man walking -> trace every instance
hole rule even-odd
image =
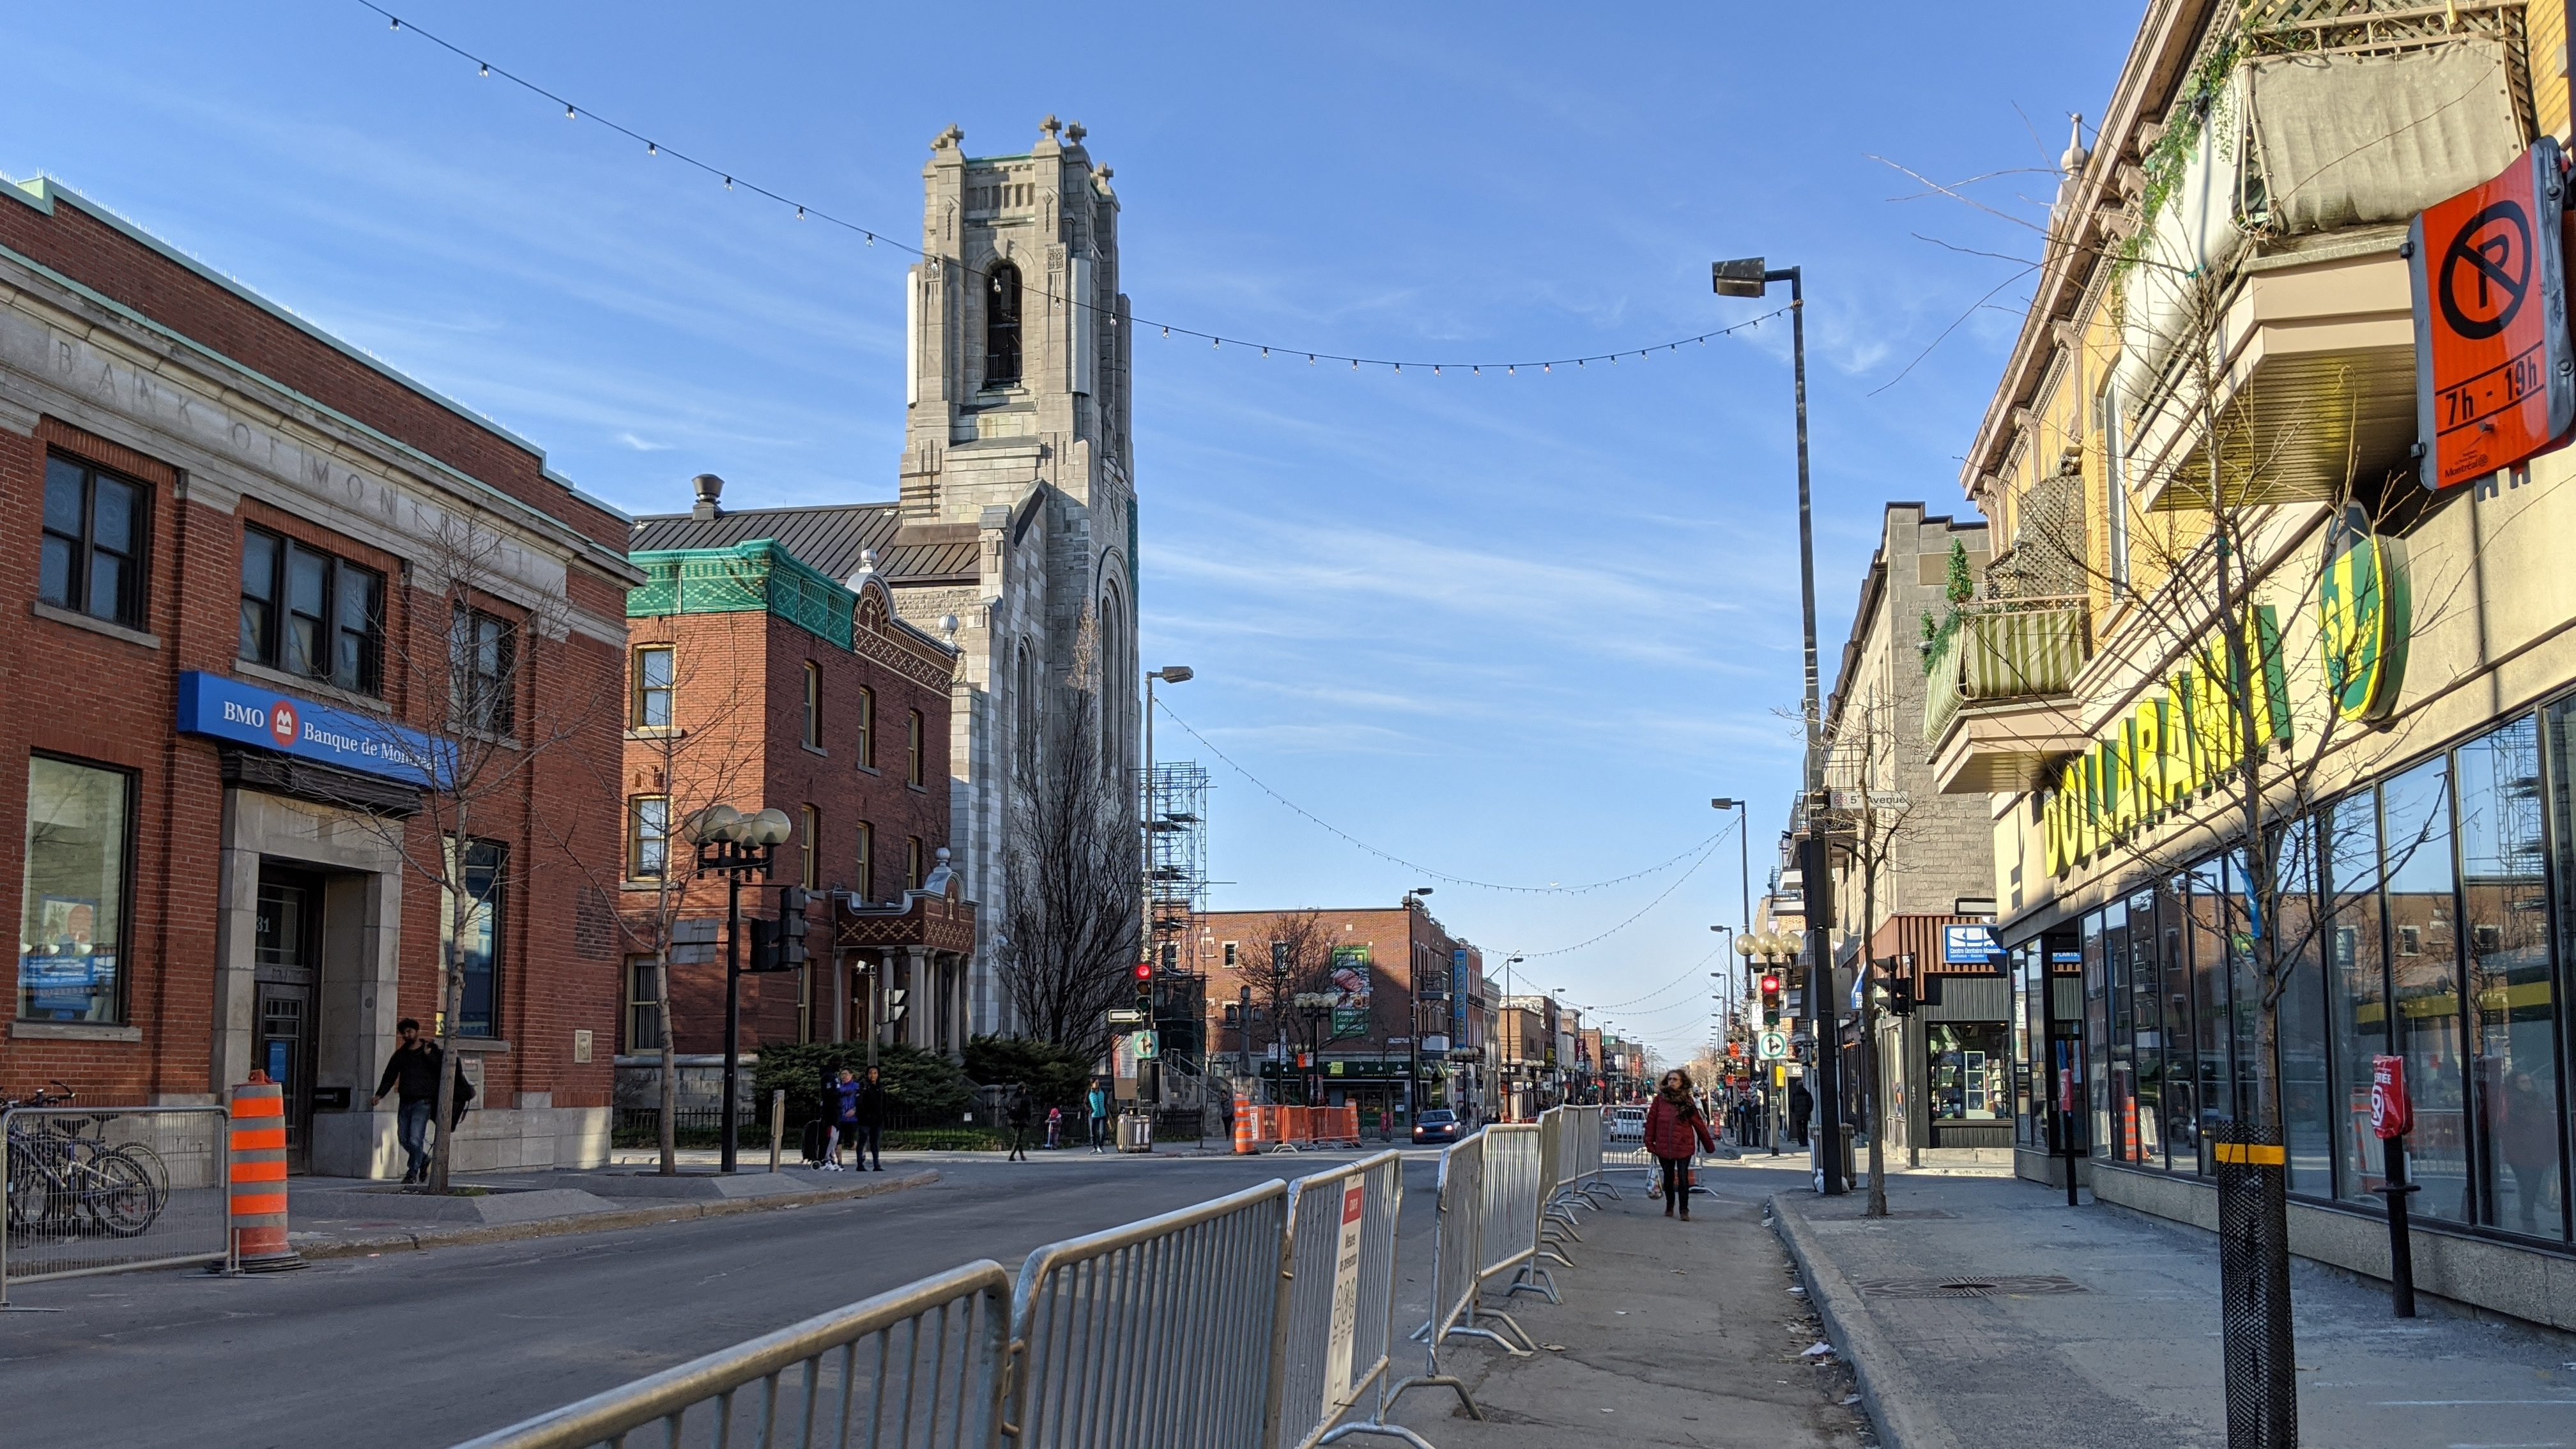
[[[1032,1108],[1024,1086],[1015,1085],[1006,1110],[1011,1134],[1011,1150],[1007,1161],[1028,1161],[1027,1145],[1032,1117]]]
[[[1109,1092],[1096,1081],[1087,1094],[1087,1108],[1089,1116],[1089,1131],[1091,1150],[1096,1154],[1102,1152],[1108,1128],[1110,1104]]]
[[[423,1039],[417,1019],[403,1018],[397,1025],[398,1045],[387,1062],[371,1105],[379,1105],[389,1090],[398,1093],[398,1138],[407,1157],[404,1185],[423,1183],[429,1179],[430,1154],[427,1135],[434,1117],[442,1052],[437,1043]]]
[[[869,1065],[858,1085],[854,1108],[855,1134],[852,1138],[852,1170],[883,1171],[881,1148],[884,1124],[892,1100],[883,1085],[880,1068]]]

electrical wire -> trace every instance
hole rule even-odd
[[[1713,855],[1715,845],[1730,831],[1737,827],[1734,821],[1729,826],[1703,844],[1689,868],[1662,892],[1632,915],[1594,936],[1571,945],[1544,951],[1525,951],[1510,953],[1525,961],[1567,954],[1592,946],[1625,929],[1651,912],[1691,877]]]
[[[1482,881],[1443,872],[1406,859],[1364,841],[1292,801],[1232,759],[1158,698],[1154,707],[1239,776],[1286,809],[1355,848],[1383,860],[1446,883],[1504,892],[1541,895],[1587,893],[1657,874],[1697,855],[1703,855],[1739,824],[1732,820],[1722,829],[1661,863],[1609,879],[1578,885],[1525,886]]]
[[[643,146],[648,157],[663,158],[721,180],[727,191],[739,189],[791,209],[798,220],[811,220],[861,236],[868,247],[883,243],[938,268],[948,264],[918,247],[746,179],[739,172],[670,147],[626,125],[603,116],[530,79],[495,64],[366,0],[353,2],[387,20],[392,31],[412,34],[476,66],[481,77],[497,77],[562,108],[567,120],[590,121]],[[1407,366],[1439,376],[1461,368],[1474,377],[1491,370],[1513,377],[1525,366],[1548,376],[1557,365],[1582,369],[1594,361],[1615,365],[1624,357],[1643,359],[1652,352],[1677,352],[1682,345],[1705,345],[1709,340],[1751,330],[1792,310],[1785,306],[1731,326],[1606,353],[1519,360],[1402,359],[1365,357],[1234,337],[1132,315],[1122,320],[1131,328],[1158,328],[1162,335],[1210,341],[1212,348],[1254,349],[1262,356],[1303,357],[1310,365],[1329,360],[1352,368],[1386,368],[1401,374]],[[1085,299],[1062,296],[1033,285],[1029,289],[1049,301],[1095,313],[1113,329],[1123,322],[1117,311]],[[970,278],[985,274],[959,264]]]

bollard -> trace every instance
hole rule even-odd
[[[784,1089],[774,1089],[771,1105],[769,1171],[774,1174],[781,1170],[781,1150],[783,1138],[786,1094]]]
[[[1235,1124],[1233,1149],[1236,1154],[1249,1155],[1256,1151],[1256,1109],[1246,1097],[1238,1095],[1234,1100],[1234,1120]]]
[[[305,1262],[288,1246],[288,1206],[282,1088],[256,1068],[247,1082],[234,1089],[231,1102],[229,1212],[239,1272],[271,1272],[303,1268]]]

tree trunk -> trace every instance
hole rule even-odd
[[[461,1009],[462,979],[454,964],[455,953],[461,940],[461,923],[445,954],[447,958],[443,968],[442,1007],[439,1019],[440,1061],[432,1127],[434,1148],[430,1168],[429,1192],[442,1196],[448,1192],[452,1162],[451,1119],[454,1109],[454,1088],[458,1067],[454,1052],[457,1019]]]
[[[676,1117],[678,1096],[674,1021],[670,1007],[669,967],[667,944],[656,955],[655,972],[659,1019],[662,1037],[659,1065],[659,1107],[657,1127],[658,1171],[663,1176],[676,1175]],[[663,934],[667,943],[667,928]]]

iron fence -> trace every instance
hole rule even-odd
[[[5,1183],[5,1230],[0,1230],[0,1305],[11,1283],[162,1266],[230,1262],[228,1114],[221,1106],[165,1107],[64,1107],[12,1107],[0,1113],[0,1183]]]
[[[1488,1125],[1481,1200],[1483,1262],[1479,1266],[1480,1287],[1507,1273],[1512,1275],[1502,1290],[1506,1297],[1519,1292],[1541,1293],[1552,1302],[1561,1301],[1546,1268],[1536,1261],[1545,1188],[1542,1179],[1540,1127],[1536,1122]]]
[[[1396,1239],[1402,1204],[1403,1158],[1389,1150],[1291,1183],[1282,1276],[1287,1284],[1281,1332],[1275,1338],[1273,1412],[1265,1443],[1277,1449],[1303,1449],[1360,1432],[1424,1443],[1410,1431],[1386,1423],[1396,1268]],[[1373,1394],[1363,1417],[1343,1422]]]
[[[866,1445],[874,1449],[992,1449],[997,1442],[1009,1332],[1010,1280],[1000,1265],[986,1259],[951,1270],[686,1363],[474,1440],[458,1449],[624,1449],[630,1434],[659,1425],[658,1443],[746,1444],[765,1449]]]

